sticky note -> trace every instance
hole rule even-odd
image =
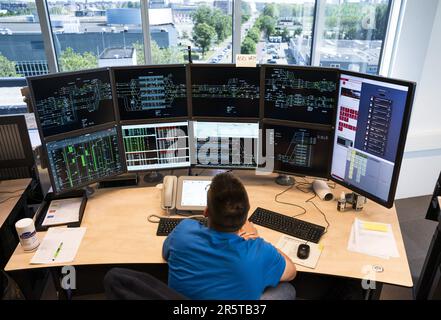
[[[384,232],[388,232],[388,226],[383,224],[373,223],[367,222],[363,222],[362,225],[363,229],[373,231]]]
[[[236,57],[236,67],[256,67],[257,61],[257,56],[254,54],[237,54]]]

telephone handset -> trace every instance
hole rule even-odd
[[[164,210],[171,211],[176,209],[176,202],[177,182],[178,180],[176,176],[165,176],[163,179],[163,184],[161,196],[161,208]]]

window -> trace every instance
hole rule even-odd
[[[282,0],[270,2],[263,2],[255,0],[245,0],[242,2],[241,53],[246,54],[257,54],[258,63],[287,64],[309,65],[311,61],[312,33],[314,21],[315,1],[311,0]]]
[[[121,1],[117,0],[95,1],[48,0],[48,9],[56,54],[60,71],[69,71],[99,67],[144,64],[143,38],[141,18],[140,1]]]
[[[202,2],[195,0],[172,0],[168,1],[162,0],[153,0],[149,2],[149,18],[153,63],[183,63],[188,61],[187,47],[191,45],[192,51],[192,59],[194,63],[232,63],[232,50],[233,0],[218,0]]]
[[[2,1],[0,8],[0,77],[20,77],[44,74],[48,72],[47,64],[36,6],[34,1]]]
[[[340,68],[353,71],[374,74],[378,73],[381,55],[384,44],[385,36],[389,19],[390,4],[391,0],[365,0],[343,1],[327,0],[325,7],[325,24],[322,42],[319,47],[320,53],[320,64],[326,67],[334,65],[340,65]]]

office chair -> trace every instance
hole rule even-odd
[[[122,268],[113,268],[104,276],[104,283],[105,295],[108,300],[186,300],[187,298],[170,288],[161,281],[146,273],[131,270]]]
[[[4,116],[0,117],[0,181],[5,180],[27,178],[34,178],[35,161],[25,119],[23,115],[18,116]]]

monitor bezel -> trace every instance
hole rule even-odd
[[[36,121],[39,134],[42,142],[51,141],[50,139],[54,138],[54,137],[59,139],[65,135],[81,133],[83,130],[87,130],[91,128],[97,128],[117,123],[117,116],[114,101],[113,81],[112,74],[110,71],[111,67],[100,67],[102,68],[97,68],[74,71],[61,72],[53,73],[42,75],[26,77],[27,84],[29,88],[31,100],[32,105]],[[41,80],[51,78],[68,77],[72,76],[85,74],[99,72],[103,72],[107,71],[109,75],[109,79],[112,93],[112,99],[113,121],[108,122],[96,125],[93,125],[89,127],[72,130],[65,132],[45,136],[44,134],[39,115],[36,109],[36,101],[34,92],[33,81],[37,80]]]
[[[340,84],[342,75],[347,75],[355,77],[364,78],[371,80],[399,85],[407,87],[409,89],[406,101],[399,141],[391,183],[387,201],[376,196],[334,177],[332,174],[332,165],[333,153],[332,151],[331,165],[329,173],[330,179],[331,180],[351,190],[356,193],[361,195],[387,208],[393,208],[394,204],[399,175],[403,159],[404,151],[408,133],[411,115],[416,88],[416,83],[414,82],[391,78],[349,71],[340,70],[339,91],[339,96],[340,98]],[[335,136],[334,139],[332,149],[334,152],[334,146]],[[339,103],[339,98],[338,101],[337,110]]]
[[[340,83],[339,84],[340,74],[341,70],[336,68],[323,67],[309,66],[304,66],[281,64],[261,64],[261,88],[260,107],[260,111],[261,119],[265,119],[277,121],[287,121],[301,123],[308,123],[320,126],[334,126],[336,121],[338,102],[339,91]],[[268,68],[281,68],[313,71],[320,72],[324,71],[327,72],[332,72],[336,73],[338,79],[337,88],[336,92],[334,96],[336,102],[334,108],[332,116],[332,123],[328,124],[296,121],[292,120],[281,119],[266,117],[265,112],[265,81],[266,73]]]
[[[216,170],[245,170],[249,171],[259,169],[258,158],[256,160],[256,167],[247,167],[231,166],[227,165],[223,166],[198,165],[196,160],[194,156],[196,153],[194,142],[195,142],[194,128],[193,123],[196,122],[230,123],[248,123],[257,124],[260,131],[261,127],[261,123],[259,120],[253,119],[252,120],[240,118],[235,120],[236,119],[224,118],[213,118],[201,117],[201,118],[189,120],[189,133],[192,133],[189,137],[191,143],[190,148],[190,156],[192,168],[211,169]],[[259,153],[260,144],[261,142],[258,134],[258,150],[255,150],[255,152]]]
[[[189,64],[159,64],[157,65],[142,65],[120,66],[110,67],[111,82],[113,101],[115,112],[115,118],[118,123],[127,125],[132,124],[139,124],[140,122],[151,121],[164,121],[168,122],[178,120],[187,120],[190,118],[189,95],[189,87],[191,84],[189,81]],[[186,96],[187,103],[186,107],[187,111],[187,116],[175,117],[150,118],[130,119],[121,119],[120,110],[118,102],[117,94],[116,89],[116,82],[115,71],[136,70],[161,69],[165,68],[183,68],[185,73],[186,83]]]
[[[183,120],[172,121],[161,119],[161,121],[145,121],[141,122],[137,121],[136,123],[122,123],[118,126],[121,132],[121,141],[124,155],[124,159],[125,171],[128,173],[142,173],[157,172],[166,170],[171,171],[169,170],[187,169],[192,167],[191,159],[190,134],[190,120],[187,119]],[[127,164],[125,156],[125,149],[123,139],[124,138],[123,133],[123,126],[138,125],[150,125],[159,124],[176,123],[179,122],[187,122],[188,127],[187,131],[188,137],[189,151],[190,165],[185,165],[166,168],[151,169],[135,170],[129,170]]]
[[[257,63],[256,67],[237,67],[236,64],[232,63],[211,64],[207,63],[193,63],[188,65],[188,87],[189,91],[188,95],[189,99],[189,119],[196,121],[202,121],[207,118],[217,120],[223,121],[224,120],[228,121],[239,120],[244,120],[251,121],[260,120],[262,115],[261,112],[261,108],[262,90],[261,65]],[[260,77],[259,82],[259,94],[258,117],[226,117],[204,116],[195,116],[193,110],[192,82],[192,68],[210,68],[221,68],[226,67],[242,69],[256,69]]]
[[[330,137],[330,145],[327,164],[326,163],[327,168],[325,172],[314,175],[296,172],[292,171],[274,170],[271,172],[283,175],[302,177],[313,177],[325,179],[330,179],[330,172],[332,161],[333,146],[333,142],[335,138],[335,130],[333,126],[308,123],[302,122],[286,121],[270,119],[263,119],[262,124],[263,135],[265,143],[265,148],[263,143],[260,143],[261,149],[263,151],[266,147],[266,126],[269,125],[286,127],[312,130],[321,131],[325,131],[329,133]],[[264,153],[259,151],[259,155],[260,154]],[[265,158],[266,156],[266,149],[265,151]]]
[[[116,124],[112,124],[112,125],[105,127],[89,129],[85,129],[79,134],[64,134],[57,138],[53,138],[47,141],[42,141],[42,145],[44,153],[47,157],[48,173],[52,188],[52,192],[56,195],[64,194],[65,193],[83,188],[99,182],[109,178],[115,177],[122,174],[127,173],[126,167],[125,158],[121,152],[123,147],[120,126]],[[121,172],[116,172],[112,174],[107,175],[98,179],[94,179],[89,182],[78,184],[70,188],[65,188],[61,190],[57,189],[56,188],[55,180],[53,174],[51,164],[49,158],[47,147],[47,143],[70,138],[74,138],[79,136],[98,132],[107,130],[115,128],[116,130],[119,151],[121,166]]]

